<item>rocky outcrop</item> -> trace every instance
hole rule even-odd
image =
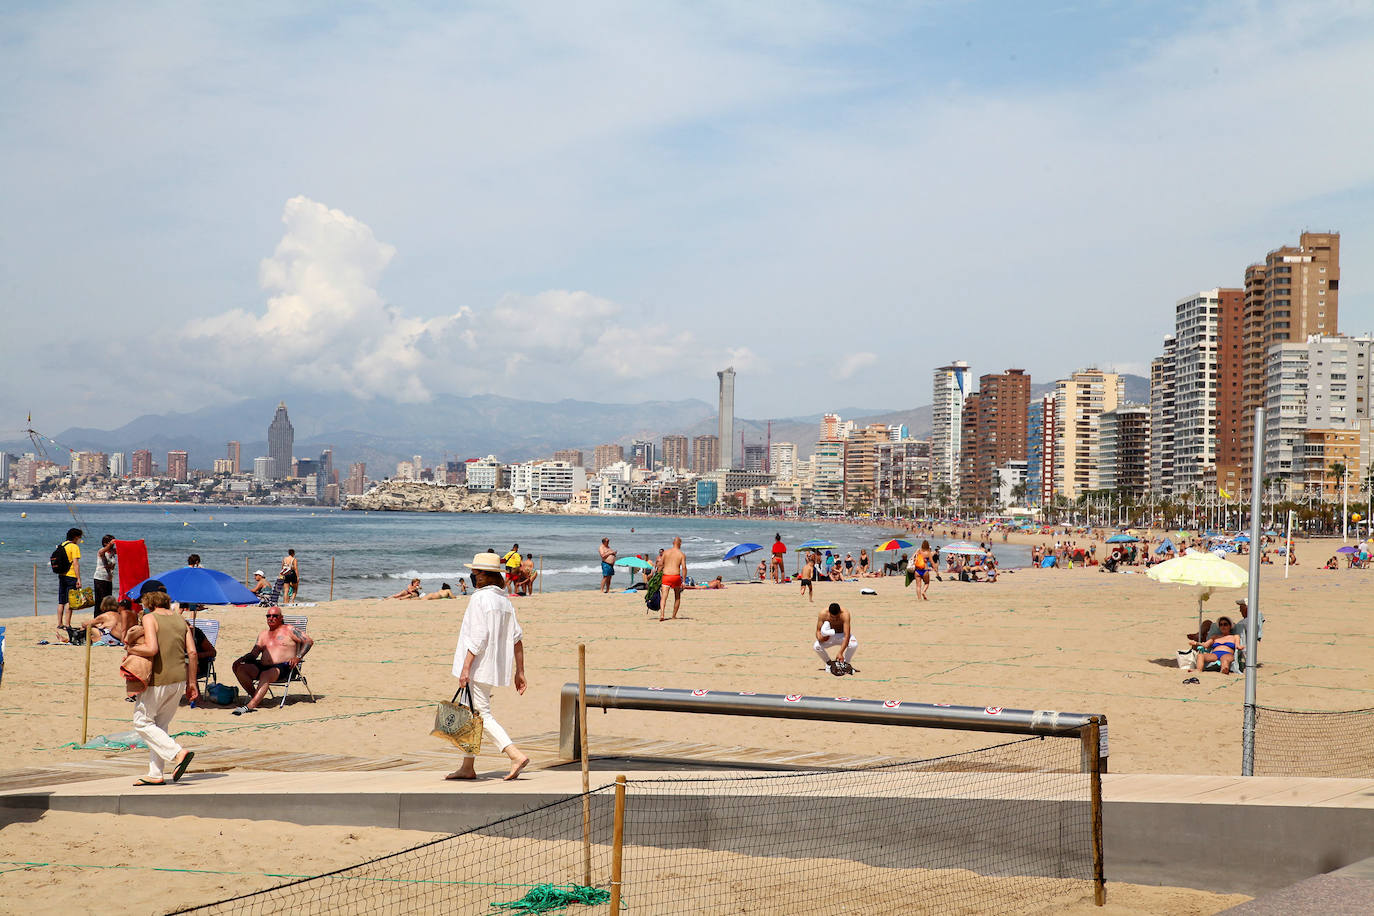
[[[509,492],[470,492],[465,487],[436,485],[403,481],[387,481],[379,484],[364,495],[348,497],[344,508],[350,510],[384,511],[438,512],[566,514],[577,511],[566,504],[544,501],[537,503],[528,499],[514,499]]]

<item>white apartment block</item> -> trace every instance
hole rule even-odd
[[[1308,338],[1306,425],[1308,429],[1350,429],[1359,421],[1370,417],[1370,403],[1374,388],[1371,384],[1371,354],[1374,350],[1374,337],[1313,336]]]
[[[1057,381],[1055,393],[1055,448],[1054,489],[1056,494],[1072,501],[1085,491],[1100,488],[1099,466],[1098,417],[1105,411],[1115,410],[1123,401],[1124,381],[1119,374],[1095,369],[1084,369],[1072,373],[1069,378]]]
[[[956,361],[935,370],[933,378],[933,402],[931,448],[931,495],[938,497],[941,485],[948,486],[951,498],[958,498],[961,449],[962,410],[972,382],[971,370],[965,361]]]
[[[502,464],[493,456],[489,455],[485,458],[466,463],[466,488],[470,491],[490,492],[497,489],[501,481]]]
[[[1151,362],[1150,437],[1150,456],[1149,491],[1163,497],[1171,497],[1174,492],[1174,452],[1176,409],[1176,337],[1168,334],[1164,339],[1163,353]]]
[[[1202,489],[1207,471],[1215,466],[1216,460],[1218,346],[1220,315],[1220,290],[1212,288],[1176,302],[1175,343],[1175,418],[1173,436],[1173,477],[1175,492],[1190,492]]]
[[[770,444],[770,469],[778,481],[792,480],[796,473],[797,463],[797,447],[795,443],[787,442],[775,442]]]
[[[1302,460],[1307,412],[1308,344],[1304,342],[1289,342],[1271,345],[1267,351],[1265,364],[1266,392],[1265,401],[1264,476],[1288,479],[1293,493],[1300,486],[1303,471]]]

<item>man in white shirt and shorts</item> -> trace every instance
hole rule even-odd
[[[472,570],[472,583],[475,590],[470,598],[462,622],[452,670],[461,687],[469,686],[474,709],[482,716],[484,737],[490,737],[511,760],[511,767],[504,780],[516,779],[529,762],[492,714],[490,700],[493,688],[514,685],[519,695],[526,690],[522,634],[513,606],[503,588],[505,564],[495,552],[475,555],[472,563],[465,565]],[[460,767],[445,778],[451,780],[476,779],[475,756],[466,754]]]

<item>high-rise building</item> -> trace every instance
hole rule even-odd
[[[1287,497],[1296,497],[1302,490],[1304,467],[1304,434],[1307,419],[1308,373],[1309,346],[1304,342],[1277,343],[1268,348],[1265,371],[1267,386],[1265,401],[1265,425],[1263,445],[1264,466],[1262,475],[1280,480],[1288,487]]]
[[[109,457],[107,453],[86,451],[71,451],[70,466],[73,474],[79,476],[106,476]]]
[[[366,462],[357,462],[350,464],[345,491],[346,495],[362,495],[366,488]]]
[[[719,468],[728,470],[734,467],[734,417],[735,371],[730,367],[717,373],[719,381],[719,402],[718,425]]]
[[[229,441],[227,444],[227,458],[231,463],[231,473],[235,475],[242,473],[241,454],[241,443],[238,441]]]
[[[812,458],[813,475],[812,488],[812,507],[822,511],[839,511],[845,507],[845,442],[841,440],[825,440],[816,443]]]
[[[139,449],[132,452],[132,476],[136,478],[151,478],[153,474],[153,464],[151,451],[146,449]]]
[[[7,452],[0,448],[0,488],[8,487],[12,469],[13,457]]]
[[[1105,411],[1099,416],[1099,489],[1113,490],[1126,497],[1137,499],[1146,493],[1149,479],[1150,408],[1143,405],[1123,404],[1113,410]]]
[[[721,463],[719,455],[719,440],[717,436],[711,435],[695,436],[692,441],[692,471],[698,474],[704,474],[718,469]]]
[[[188,476],[188,453],[184,450],[172,450],[167,453],[167,477],[182,482],[186,481]]]
[[[1215,431],[1216,447],[1215,451],[1216,475],[1226,489],[1231,490],[1224,482],[1238,478],[1242,462],[1241,456],[1243,436],[1241,417],[1243,398],[1243,324],[1245,293],[1244,289],[1217,289],[1218,310],[1215,387],[1216,407]]]
[[[960,500],[969,505],[992,506],[998,504],[996,491],[1001,485],[995,469],[1007,467],[1013,462],[1027,461],[1027,431],[1030,394],[1030,376],[1022,369],[1010,369],[1000,374],[986,374],[979,379],[979,391],[966,397],[962,410],[961,431],[962,453],[960,463]]]
[[[559,449],[554,452],[553,457],[555,461],[563,462],[575,467],[584,467],[584,455],[582,450],[578,449]]]
[[[125,452],[116,452],[111,454],[108,463],[108,469],[110,476],[117,478],[122,478],[128,474],[128,458]]]
[[[215,458],[212,462],[212,472],[216,477],[232,475],[233,463],[232,458]]]
[[[624,460],[624,451],[621,445],[612,443],[595,446],[593,456],[593,473],[597,473],[608,466]]]
[[[662,456],[662,461],[665,468],[670,468],[680,471],[687,471],[691,469],[691,459],[689,441],[687,437],[682,435],[664,435],[661,440]]]
[[[1371,376],[1371,355],[1374,350],[1374,337],[1312,336],[1307,341],[1308,354],[1306,420],[1305,425],[1310,429],[1352,429],[1358,422],[1371,416],[1371,400],[1374,396],[1374,380]]]
[[[930,465],[930,442],[926,440],[914,440],[903,438],[879,443],[875,451],[876,466],[874,484],[879,505],[894,505],[912,507],[924,507],[929,497]]]
[[[1095,369],[1074,371],[1068,378],[1056,382],[1055,429],[1055,493],[1073,501],[1080,493],[1098,488],[1098,418],[1103,411],[1116,409],[1123,399],[1124,382],[1119,374]]]
[[[275,459],[269,456],[259,456],[254,459],[253,466],[253,477],[256,482],[264,484],[280,478],[276,472]]]
[[[290,421],[285,403],[281,401],[278,406],[268,430],[268,456],[274,460],[272,471],[275,479],[285,478],[291,472],[294,446],[294,429]]]
[[[1150,415],[1150,457],[1149,490],[1160,497],[1168,498],[1174,495],[1174,448],[1176,419],[1176,337],[1168,334],[1164,340],[1163,353],[1152,360],[1150,380],[1151,386]]]
[[[1221,308],[1221,289],[1211,289],[1177,300],[1175,312],[1175,408],[1173,454],[1173,484],[1176,492],[1194,492],[1202,489],[1204,481],[1216,466],[1218,437],[1217,418],[1218,354]]]
[[[796,473],[797,463],[797,448],[795,444],[790,442],[773,442],[770,446],[770,469],[778,481],[787,481],[793,479]]]
[[[650,440],[634,439],[632,443],[632,465],[647,470],[653,470],[655,466],[655,444]]]
[[[827,413],[823,415],[820,427],[819,440],[836,440],[842,438],[840,430],[841,423],[841,419],[839,415],[831,413]]]
[[[1267,425],[1269,405],[1265,402],[1272,384],[1266,369],[1272,364],[1270,349],[1278,344],[1304,341],[1311,335],[1335,335],[1338,331],[1340,264],[1339,256],[1340,236],[1338,232],[1302,233],[1298,245],[1281,247],[1269,252],[1262,263],[1246,268],[1241,354],[1242,387],[1239,424],[1241,432],[1239,445],[1240,475],[1248,480],[1254,435],[1253,419],[1256,408],[1265,407]],[[1265,452],[1270,448],[1266,435]]]
[[[859,504],[865,508],[872,507],[877,497],[876,475],[877,469],[877,449],[879,444],[891,441],[885,424],[871,424],[854,431],[844,441],[844,481],[845,497],[849,505]]]
[[[767,446],[759,444],[745,444],[743,452],[742,466],[744,470],[757,473],[764,473],[767,460]]]
[[[931,448],[931,479],[932,494],[937,500],[946,492],[951,499],[958,499],[959,473],[961,454],[963,405],[970,389],[971,376],[968,364],[963,361],[955,361],[934,371]]]

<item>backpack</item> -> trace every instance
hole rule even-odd
[[[71,562],[65,549],[69,541],[64,541],[56,547],[50,556],[50,566],[53,572],[59,576],[63,576],[67,574],[71,567]]]

